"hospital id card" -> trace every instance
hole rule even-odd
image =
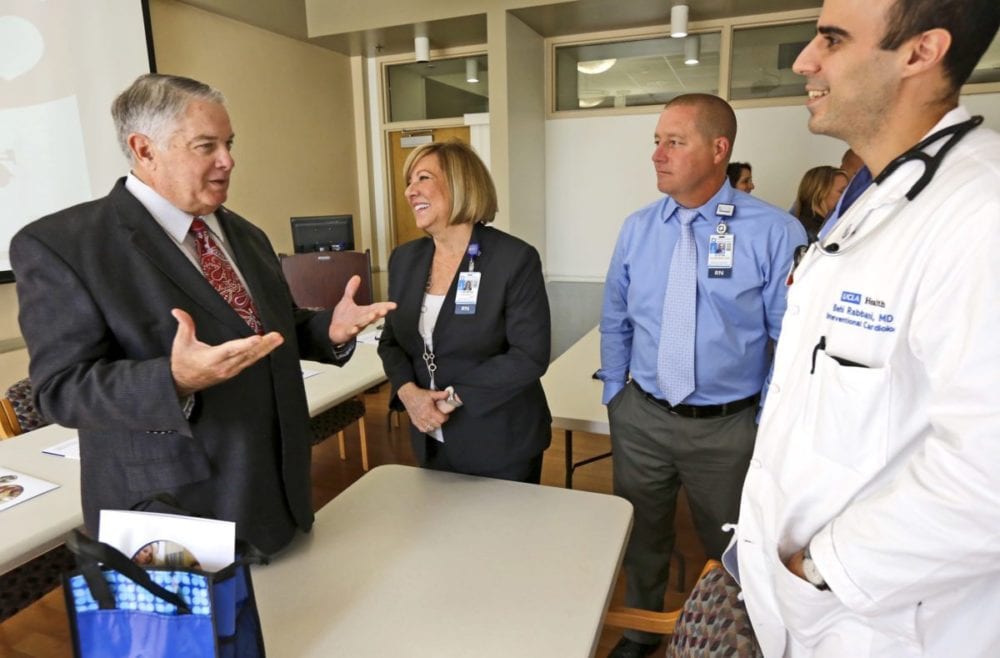
[[[476,308],[481,277],[481,272],[467,272],[459,272],[458,287],[456,292],[455,303],[455,311],[456,315],[475,315]]]
[[[734,256],[734,235],[728,234],[714,234],[710,236],[708,254],[708,273],[710,278],[731,278]]]

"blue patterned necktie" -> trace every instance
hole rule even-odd
[[[697,217],[697,211],[678,206],[676,214],[680,224],[680,234],[671,258],[667,285],[664,297],[657,365],[657,385],[672,405],[679,404],[695,390],[694,363],[697,281],[697,251],[691,222]]]

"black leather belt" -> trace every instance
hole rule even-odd
[[[703,418],[713,418],[729,416],[752,406],[756,406],[759,401],[759,393],[743,399],[717,405],[688,405],[684,404],[672,405],[666,400],[660,399],[643,390],[633,379],[630,383],[650,401],[674,414],[684,417],[696,419]]]

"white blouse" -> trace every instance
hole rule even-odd
[[[443,305],[445,299],[445,295],[433,295],[425,292],[418,323],[418,331],[426,346],[427,350],[433,352],[433,331]],[[445,442],[441,427],[428,434],[441,442]],[[432,383],[432,390],[436,390],[436,386]]]

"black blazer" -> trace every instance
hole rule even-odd
[[[17,279],[21,329],[29,349],[31,378],[41,413],[59,424],[80,429],[82,504],[87,528],[96,532],[100,508],[125,509],[155,493],[170,492],[190,512],[236,522],[238,535],[270,553],[289,543],[296,527],[308,530],[312,523],[308,413],[299,358],[335,361],[327,332],[331,313],[315,313],[295,308],[278,261],[264,232],[223,207],[216,212],[233,256],[255,300],[265,331],[280,331],[286,342],[270,355],[231,380],[197,393],[191,417],[186,419],[174,388],[169,361],[176,323],[169,311],[176,306],[192,314],[199,340],[214,345],[252,333],[125,186],[122,178],[107,197],[65,210],[27,225],[12,241],[11,258]]]
[[[432,335],[437,368],[435,379],[439,390],[451,385],[465,405],[454,411],[442,428],[449,461],[462,472],[473,474],[489,472],[536,457],[548,447],[551,439],[551,418],[540,379],[548,367],[551,347],[551,320],[539,256],[533,246],[492,228],[476,224],[471,241],[478,242],[482,254],[476,258],[476,270],[482,273],[475,315],[455,315],[456,276],[449,289]],[[420,310],[434,251],[432,238],[420,238],[396,248],[389,261],[389,297],[399,305],[387,318],[378,350],[395,395],[401,386],[411,381],[422,388],[429,388],[429,375],[422,358],[424,344],[417,329]],[[411,425],[411,437],[418,460],[424,461],[425,435]],[[468,270],[469,256],[464,258],[459,271]]]

